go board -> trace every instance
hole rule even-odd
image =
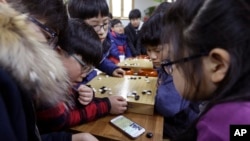
[[[134,76],[126,75],[123,78],[111,77],[110,76],[103,74],[99,74],[101,75],[96,76],[93,80],[88,83],[94,90],[95,92],[95,96],[98,97],[102,98],[103,97],[107,97],[113,95],[118,95],[123,96],[126,100],[127,98],[128,106],[128,112],[131,112],[143,114],[153,115],[154,111],[154,106],[156,89],[156,85],[157,77]]]

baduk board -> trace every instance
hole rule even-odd
[[[153,115],[154,111],[154,107],[155,99],[154,100],[156,89],[156,85],[157,77],[134,76],[127,75],[122,78],[112,77],[109,76],[104,74],[100,74],[87,84],[89,85],[94,89],[95,93],[95,97],[100,97],[98,98],[107,97],[113,95],[119,95],[124,97],[128,102],[128,112],[140,113],[141,114]]]

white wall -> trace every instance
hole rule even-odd
[[[145,15],[144,10],[148,8],[149,7],[159,5],[159,2],[155,2],[154,0],[134,0],[134,8],[140,9],[141,13],[142,13],[142,17],[146,16]]]
[[[148,8],[149,7],[159,5],[159,2],[155,2],[154,0],[134,0],[134,8],[136,8],[140,10],[142,14],[142,19],[145,15],[144,10]],[[129,22],[129,20],[121,20],[124,26],[126,26]],[[109,0],[106,0],[108,4],[109,4]]]

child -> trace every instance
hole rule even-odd
[[[119,57],[120,55],[124,55],[126,59],[127,58],[132,56],[131,53],[130,49],[127,44],[126,35],[124,33],[124,28],[120,20],[116,19],[113,19],[111,22],[111,32],[109,32],[109,37],[111,41],[110,55],[108,56],[109,60],[110,60],[116,64],[119,62],[120,62]]]
[[[108,30],[109,22],[109,9],[106,0],[69,0],[68,3],[68,12],[70,17],[72,18],[76,18],[80,19],[90,25],[94,28],[99,37],[99,38],[103,44],[103,58],[100,63],[97,67],[100,70],[108,74],[109,75],[117,77],[123,77],[125,73],[125,71],[119,67],[109,60],[108,60],[107,56],[109,56],[110,48],[110,42],[107,36],[109,29]],[[91,79],[90,77],[89,80]]]
[[[70,80],[73,85],[73,92],[69,92],[72,97],[74,101],[71,105],[67,105],[67,103],[61,102],[52,107],[42,107],[37,110],[37,115],[39,128],[41,132],[55,131],[67,128],[83,123],[91,121],[104,116],[110,113],[113,114],[120,114],[124,112],[127,108],[125,99],[120,96],[112,96],[104,98],[93,98],[93,90],[88,88],[84,85],[77,86],[86,75],[89,71],[89,69],[98,64],[101,59],[101,43],[97,35],[92,27],[81,22],[81,21],[74,19],[70,19],[68,26],[65,31],[61,32],[59,38],[58,45],[55,49],[58,53],[68,73]]]
[[[176,90],[172,80],[172,76],[165,73],[160,66],[161,61],[169,57],[167,50],[167,48],[163,48],[160,40],[164,17],[163,18],[164,12],[158,12],[153,15],[146,21],[142,27],[141,32],[145,33],[141,37],[141,42],[146,49],[149,56],[158,72],[158,80],[157,93],[155,97],[155,110],[159,113],[164,116],[164,137],[170,138],[172,139],[179,135],[188,128],[193,121],[198,117],[199,109],[198,104],[188,101],[183,99]],[[167,11],[170,7],[171,3],[164,3],[168,5],[161,11]],[[164,42],[164,46],[169,46],[169,42]]]
[[[142,47],[140,41],[140,35],[139,33],[141,28],[143,24],[143,22],[141,20],[141,13],[139,9],[134,9],[130,11],[129,16],[130,23],[125,27],[125,34],[127,35],[128,39],[128,44],[130,48],[133,57],[135,57],[141,55],[145,55],[146,53],[146,52],[145,48]]]
[[[71,81],[76,85],[85,75],[91,67],[87,67],[95,64],[99,59],[95,55],[100,56],[100,55],[96,55],[101,52],[100,48],[100,44],[99,40],[95,40],[97,36],[93,29],[89,27],[83,31],[89,32],[89,35],[82,34],[81,31],[65,33],[62,29],[66,29],[67,21],[63,18],[67,17],[64,7],[61,4],[62,1],[52,1],[46,0],[40,1],[26,0],[22,1],[28,8],[29,13],[32,15],[33,19],[37,18],[34,23],[38,25],[43,32],[47,36],[48,41],[53,41],[53,48],[59,52],[64,47],[68,48],[72,46],[79,48],[74,48],[76,53],[81,55],[73,59],[75,62],[82,55],[89,58],[88,54],[81,54],[84,53],[88,53],[90,52],[75,40],[79,38],[82,39],[83,37],[85,44],[90,46],[93,45],[95,49],[99,48],[99,52],[95,50],[96,54],[89,53],[94,56],[94,59],[86,61],[87,66],[82,68],[82,77],[77,74],[70,74]],[[87,86],[81,85],[77,90],[79,92],[74,94],[76,95],[75,100],[70,106],[76,105],[82,107],[72,111],[71,107],[68,106],[67,103],[60,101],[60,103],[57,103],[53,106],[61,110],[57,111],[51,115],[50,114],[49,109],[54,107],[52,106],[44,107],[44,105],[39,105],[43,107],[37,107],[38,112],[44,110],[45,116],[47,111],[51,117],[46,117],[45,120],[42,113],[40,119],[46,122],[54,119],[55,121],[59,119],[59,122],[54,122],[48,127],[44,127],[46,131],[54,129],[67,128],[67,126],[72,126],[72,124],[85,120],[92,120],[88,117],[94,118],[98,116],[103,116],[110,113],[115,114],[124,112],[126,109],[126,101],[121,97],[114,96],[98,100],[99,99],[93,99],[93,90]],[[81,68],[78,62],[78,67],[68,67],[68,71]],[[103,115],[95,115],[99,112],[92,112],[100,110],[105,114]],[[52,24],[55,19],[61,22],[56,24]],[[59,35],[59,48],[57,42],[55,42]],[[73,36],[70,38],[64,37],[68,34]],[[67,52],[71,50],[65,49],[65,54],[73,52]],[[73,122],[70,122],[73,118],[78,119]],[[93,39],[85,39],[89,37],[96,37]],[[85,113],[86,116],[82,116],[81,112]],[[82,25],[78,25],[77,27],[71,28],[72,30]],[[88,41],[93,42],[88,45]],[[50,29],[48,26],[55,27]],[[61,112],[59,111],[66,111],[65,113]],[[54,12],[55,10],[61,12]],[[71,55],[68,57],[72,59]],[[85,111],[92,111],[90,112],[83,112]],[[61,40],[62,37],[66,38]],[[42,8],[46,6],[48,8]],[[56,30],[58,32],[54,34]],[[58,35],[58,36],[51,36],[53,35]],[[73,90],[76,90],[74,86]],[[60,120],[64,118],[66,120]],[[65,86],[64,88],[69,88]],[[118,111],[116,110],[118,107]],[[53,111],[54,109],[50,110]],[[88,105],[89,106],[83,106]]]
[[[170,58],[163,63],[162,66],[168,74],[173,75],[173,79],[177,90],[184,98],[195,101],[200,100],[208,100],[208,103],[204,110],[199,117],[193,128],[189,130],[186,135],[181,135],[179,140],[216,141],[229,141],[231,136],[230,129],[230,125],[250,125],[250,116],[250,67],[249,63],[250,59],[249,55],[250,51],[250,20],[249,16],[250,10],[250,0],[196,0],[190,1],[182,0],[178,0],[167,14],[166,24],[172,31],[170,35]],[[243,140],[247,138],[236,136],[235,140]]]
[[[75,134],[63,132],[57,133],[56,132],[40,136],[39,132],[36,125],[35,108],[38,104],[53,105],[59,101],[63,101],[67,99],[68,96],[64,93],[67,87],[60,87],[63,86],[67,86],[67,81],[66,72],[61,62],[56,54],[52,49],[48,47],[47,41],[37,27],[29,21],[27,15],[19,13],[6,4],[0,3],[0,66],[0,82],[1,86],[0,91],[0,107],[1,111],[0,122],[0,136],[1,140],[21,141],[44,141],[48,140],[83,141],[96,141],[96,138],[89,134],[83,133]],[[34,102],[34,98],[40,98]]]

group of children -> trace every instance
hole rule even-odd
[[[141,33],[140,35],[140,30],[143,24],[141,20],[141,13],[138,9],[134,9],[130,11],[129,16],[130,23],[125,27],[123,25],[120,19],[111,19],[110,22],[110,29],[109,33],[108,38],[111,42],[110,51],[109,55],[107,56],[109,60],[116,64],[120,62],[119,57],[120,55],[124,55],[125,58],[129,58],[136,57],[142,55],[146,55],[146,50],[142,45],[140,41]]]
[[[131,11],[129,17],[131,23],[124,29],[120,20],[112,19],[109,29],[109,9],[105,0],[69,0],[66,7],[61,0],[45,0],[41,1],[29,0],[13,1],[0,1],[0,81],[1,87],[0,108],[2,112],[0,119],[0,135],[2,140],[45,141],[51,140],[80,141],[92,141],[99,140],[87,133],[72,134],[61,130],[83,123],[91,121],[109,114],[123,114],[127,108],[127,101],[122,96],[110,96],[106,98],[94,98],[94,92],[90,86],[84,84],[96,75],[94,67],[110,75],[122,78],[125,72],[115,64],[119,61],[116,55],[125,54],[130,57],[147,53],[158,72],[157,92],[155,99],[155,110],[164,116],[164,135],[172,140],[229,140],[230,134],[230,124],[250,124],[248,114],[250,113],[249,90],[249,80],[250,70],[245,62],[249,59],[248,55],[250,51],[249,44],[250,38],[249,24],[250,2],[246,0],[223,0],[219,1],[213,0],[200,0],[192,2],[185,0],[178,0],[171,4],[164,1],[143,25],[138,22],[141,15],[137,9]],[[203,110],[199,109],[200,102],[207,102]]]

